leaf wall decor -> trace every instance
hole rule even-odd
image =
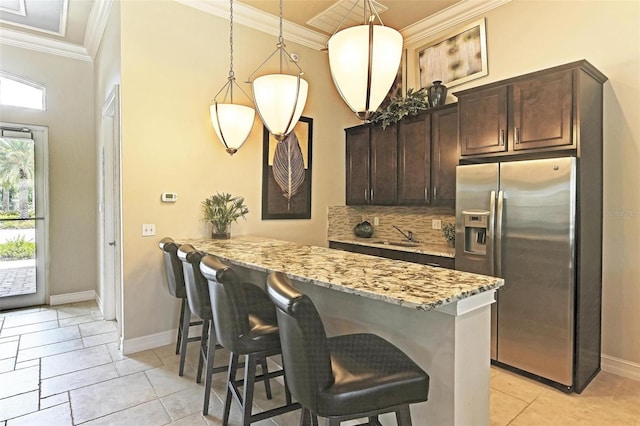
[[[279,186],[283,195],[287,200],[287,207],[290,211],[291,201],[292,198],[302,186],[305,178],[305,171],[303,155],[295,132],[291,132],[284,140],[278,142],[275,151],[272,165],[273,175],[276,182]]]

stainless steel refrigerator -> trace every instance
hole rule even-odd
[[[578,184],[577,159],[572,157],[546,159],[465,165],[457,166],[456,229],[456,269],[502,277],[506,283],[497,293],[497,301],[492,310],[492,362],[513,368],[567,391],[581,391],[600,368],[600,311],[582,309],[589,317],[579,318],[581,307],[577,295],[580,291],[579,246]]]

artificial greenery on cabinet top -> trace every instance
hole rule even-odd
[[[404,118],[410,116],[414,116],[425,110],[429,109],[429,104],[428,99],[427,88],[422,88],[416,91],[412,88],[408,89],[406,97],[396,97],[386,106],[376,111],[372,116],[370,122],[375,125],[381,125],[384,130],[388,125],[399,122]]]

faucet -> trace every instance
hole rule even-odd
[[[396,229],[399,232],[405,237],[407,241],[417,242],[417,240],[415,240],[413,236],[413,232],[410,230],[408,230],[406,234],[399,228],[395,225],[392,225],[392,227]]]

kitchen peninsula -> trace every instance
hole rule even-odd
[[[266,286],[266,275],[274,270],[284,272],[299,289],[311,297],[322,317],[328,335],[358,332],[373,332],[392,342],[404,351],[430,375],[429,401],[410,406],[414,424],[455,425],[489,425],[489,384],[490,308],[496,289],[503,285],[503,279],[331,249],[251,236],[238,236],[228,240],[196,239],[181,239],[180,243],[190,243],[199,250],[215,255],[239,268],[239,272],[253,282]],[[395,420],[382,416],[383,424],[395,424]]]

